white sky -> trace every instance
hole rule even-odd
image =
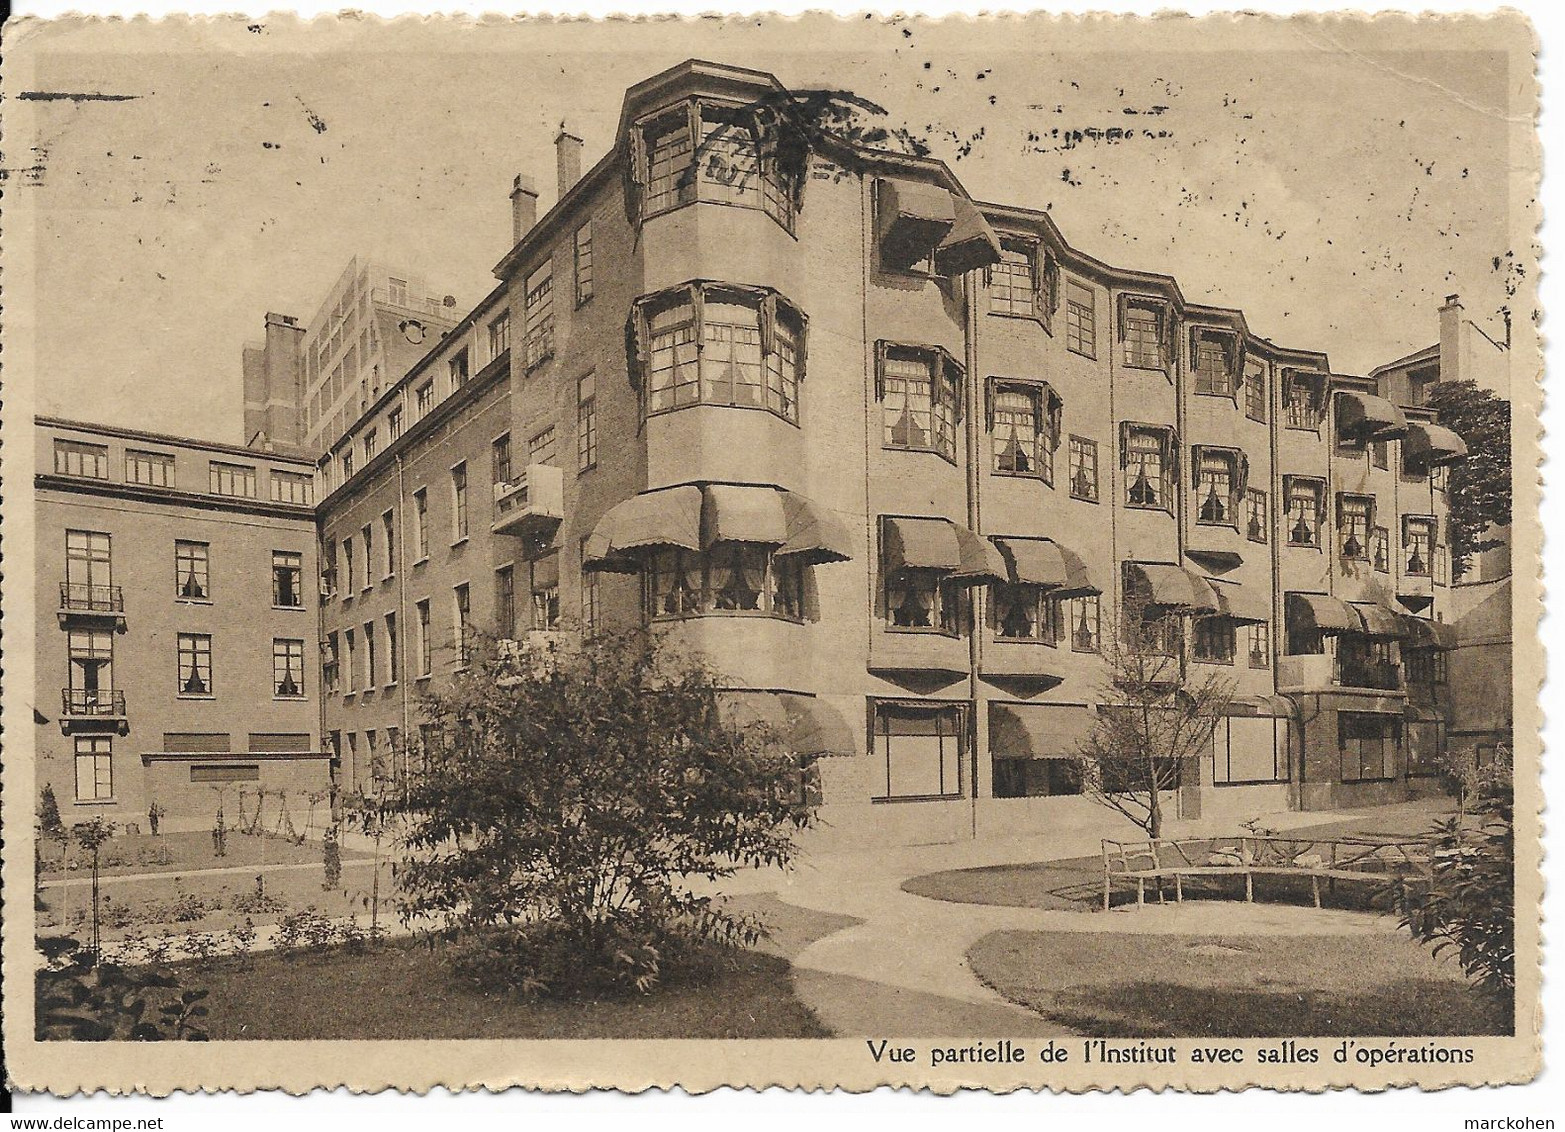
[[[1460,292],[1470,315],[1498,332],[1511,252],[1528,265],[1527,238],[1506,209],[1512,151],[1531,125],[1507,119],[1507,102],[1531,74],[1506,75],[1503,55],[1473,49],[1479,37],[1426,28],[1412,41],[1384,25],[1260,23],[1218,49],[1211,27],[1176,21],[1132,29],[1099,22],[940,26],[861,20],[827,23],[757,25],[757,21],[473,26],[350,23],[306,31],[286,25],[83,27],[19,45],[35,73],[12,71],[10,89],[137,94],[124,102],[15,102],[6,135],[7,203],[36,217],[38,411],[224,440],[240,441],[240,345],[258,336],[267,309],[309,318],[351,254],[375,250],[470,304],[495,283],[489,271],[507,249],[511,175],[530,172],[547,208],[554,198],[553,133],[563,118],[585,139],[589,166],[609,147],[625,87],[691,55],[768,69],[792,87],[846,87],[887,107],[890,121],[926,134],[975,197],[1049,209],[1074,246],[1117,265],[1174,273],[1190,299],[1244,308],[1254,331],[1284,344],[1327,350],[1338,372],[1360,372],[1435,341],[1441,296]],[[1054,131],[1134,127],[1136,138],[1063,147]]]

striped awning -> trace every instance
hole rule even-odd
[[[1425,618],[1401,614],[1404,631],[1405,648],[1434,648],[1448,650],[1458,647],[1455,626],[1440,622],[1431,621]]]
[[[1011,759],[1069,759],[1079,751],[1096,726],[1097,716],[1090,708],[1079,705],[1059,705],[990,703],[989,741],[992,757]]]
[[[1409,423],[1406,436],[1403,441],[1403,452],[1409,463],[1431,467],[1459,462],[1468,456],[1468,447],[1459,435],[1449,428],[1428,422],[1414,421]]]
[[[1068,597],[1100,594],[1102,590],[1094,584],[1082,559],[1075,552],[1051,539],[1031,538],[997,537],[993,539],[1005,563],[1007,580],[1013,583],[1035,585],[1049,588],[1053,597]]]
[[[941,275],[956,275],[998,263],[1001,258],[1000,243],[994,231],[975,205],[964,196],[952,194],[955,221],[948,234],[938,247],[935,254],[935,265]]]
[[[1208,579],[1209,584],[1219,602],[1219,615],[1241,624],[1267,623],[1272,618],[1269,597],[1254,589],[1247,588],[1239,583]]]
[[[727,720],[740,727],[761,723],[767,726],[790,751],[801,758],[840,757],[852,756],[855,752],[854,734],[842,714],[829,704],[817,697],[788,692],[729,691],[719,694]]]
[[[1346,435],[1366,439],[1391,439],[1403,436],[1408,432],[1409,424],[1401,410],[1385,399],[1366,392],[1344,391],[1337,394],[1337,422],[1339,430]]]
[[[1006,564],[995,546],[964,526],[942,518],[908,517],[885,517],[883,523],[885,566],[891,572],[903,569],[928,569],[947,573],[954,582],[978,585],[1007,579]]]
[[[1390,639],[1403,637],[1405,633],[1403,616],[1385,606],[1375,602],[1350,602],[1350,608],[1360,619],[1363,633],[1370,636]]]
[[[1146,604],[1152,607],[1210,615],[1220,613],[1220,602],[1212,587],[1205,578],[1179,566],[1170,564],[1127,562],[1126,566],[1127,586],[1139,592]]]
[[[583,563],[584,568],[635,573],[641,565],[633,552],[661,548],[676,548],[694,551],[702,550],[701,529],[703,502],[701,489],[691,484],[641,493],[615,505],[598,522],[584,546]]]
[[[853,542],[845,525],[836,515],[822,505],[794,492],[783,490],[781,494],[787,537],[775,552],[780,556],[795,556],[808,565],[851,560],[853,556]]]
[[[1329,595],[1291,592],[1285,595],[1285,613],[1289,623],[1304,629],[1312,629],[1321,633],[1360,632],[1364,628],[1360,616],[1344,602]]]
[[[702,491],[701,540],[704,549],[719,541],[731,541],[779,546],[787,539],[787,526],[781,492],[773,486],[710,484]]]

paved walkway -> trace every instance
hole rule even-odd
[[[319,873],[323,867],[320,861],[265,865],[261,864],[236,866],[209,867],[128,874],[100,874],[99,881],[100,887],[118,883],[174,880],[229,875],[257,876],[255,875],[312,870]],[[42,881],[39,887],[43,889],[90,886],[92,882],[90,874]],[[343,858],[341,864],[344,869],[374,865],[373,858]]]

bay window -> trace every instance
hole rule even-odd
[[[1195,327],[1190,332],[1190,354],[1197,393],[1234,397],[1243,367],[1243,351],[1238,335],[1231,331],[1209,328]]]
[[[1235,624],[1230,618],[1219,616],[1196,618],[1193,627],[1192,656],[1197,662],[1232,665],[1236,649],[1236,637]]]
[[[1060,400],[1047,383],[991,379],[989,393],[989,427],[993,459],[992,470],[998,474],[1036,477],[1053,486],[1053,457],[1059,441]]]
[[[947,572],[920,568],[905,568],[888,573],[886,580],[886,606],[891,628],[895,630],[936,632],[952,636],[960,635],[965,621],[966,595],[965,588],[952,583]]]
[[[1122,294],[1119,299],[1119,336],[1123,347],[1122,362],[1127,367],[1167,370],[1172,360],[1172,310],[1166,300]]]
[[[1048,589],[1033,584],[994,584],[990,590],[994,633],[997,639],[1011,641],[1033,641],[1054,647],[1062,634],[1063,604],[1050,598]]]
[[[1342,559],[1355,561],[1369,559],[1371,545],[1370,530],[1373,524],[1373,497],[1343,494],[1338,496],[1338,550]]]
[[[878,343],[877,394],[882,404],[884,448],[934,452],[951,461],[956,462],[957,425],[961,418],[961,368],[951,356],[939,347],[908,346]]]
[[[1403,520],[1404,573],[1411,576],[1431,576],[1432,572],[1435,520],[1427,517],[1406,516]]]
[[[1316,548],[1320,547],[1320,527],[1325,487],[1323,481],[1312,477],[1284,476],[1284,492],[1287,511],[1287,541],[1290,546]]]
[[[1304,373],[1293,371],[1285,374],[1284,395],[1287,428],[1319,432],[1324,407],[1325,375],[1317,373]]]
[[[673,548],[660,548],[650,556],[644,584],[647,615],[652,620],[673,619],[711,614],[759,614],[800,621],[803,616],[803,575],[799,561],[792,555],[778,557],[769,545],[728,541],[715,543],[704,552]]]
[[[1159,426],[1121,425],[1121,460],[1124,473],[1126,504],[1130,507],[1171,510],[1170,483],[1173,476],[1173,457],[1175,442],[1172,430]]]
[[[1243,454],[1231,449],[1197,446],[1194,454],[1196,502],[1196,520],[1199,524],[1238,526],[1238,500],[1244,497],[1245,460]]]
[[[790,233],[793,229],[804,172],[804,147],[783,144],[789,126],[771,108],[729,104],[700,100],[670,108],[640,121],[632,130],[630,173],[643,220],[697,201],[762,210]]]

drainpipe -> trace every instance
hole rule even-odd
[[[977,337],[979,317],[974,295],[973,275],[970,271],[961,278],[965,312],[965,364],[968,377],[965,390],[967,426],[964,430],[966,444],[967,516],[969,528],[982,537],[979,492],[981,482],[979,425],[982,408],[982,377],[978,369]],[[974,709],[972,733],[974,739],[970,765],[971,792],[970,836],[976,841],[978,825],[979,756],[977,738],[979,730],[978,713],[978,672],[981,650],[982,628],[985,622],[979,602],[978,587],[971,587],[970,592],[971,626],[969,636],[968,698]]]
[[[410,738],[410,717],[406,610],[406,584],[409,565],[406,552],[406,532],[404,528],[397,540],[397,557],[398,599],[397,603],[398,625],[398,670],[395,674],[399,687],[402,721],[400,758],[404,791],[408,780],[408,762],[407,749]],[[398,493],[396,517],[393,529],[399,524],[405,524],[406,502],[403,453],[398,453],[396,459]]]

